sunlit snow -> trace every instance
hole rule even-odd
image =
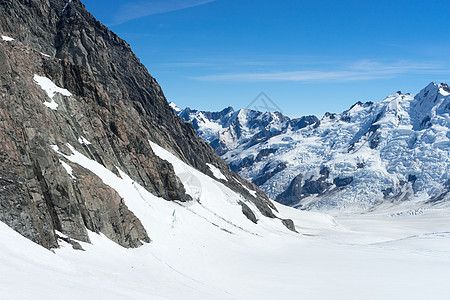
[[[1,36],[2,40],[7,42],[14,41],[14,39],[8,36]]]
[[[270,198],[275,199],[289,187],[294,178],[301,174],[300,185],[320,179],[320,171],[326,168],[328,175],[324,181],[331,193],[313,194],[306,194],[299,204],[304,209],[333,210],[340,209],[359,211],[364,211],[386,202],[406,200],[423,203],[444,192],[449,179],[450,157],[450,95],[448,85],[432,83],[416,95],[396,93],[379,102],[357,103],[348,110],[340,114],[326,114],[317,126],[308,126],[297,129],[274,113],[262,113],[250,110],[229,111],[225,110],[217,114],[186,109],[180,115],[189,120],[198,128],[197,133],[208,142],[215,145],[226,161],[238,169],[240,175],[250,181],[255,181],[274,171],[272,176],[259,183],[261,189],[265,191]],[[333,181],[338,178],[351,178],[351,183],[340,189]],[[262,132],[261,123],[265,126]],[[271,136],[272,131],[278,133]]]
[[[174,102],[170,102],[169,104],[172,109],[176,112],[180,112],[183,110],[177,106]]]
[[[80,144],[91,145],[91,142],[86,139],[85,137],[81,136],[78,138],[78,141]]]
[[[70,176],[71,178],[75,180],[77,178],[73,175],[73,171],[72,167],[71,167],[66,163],[64,161],[60,160],[60,162],[64,168]]]
[[[80,243],[86,251],[76,251],[63,241],[59,241],[62,247],[53,253],[31,242],[0,222],[0,299],[138,299],[389,299],[445,299],[450,292],[448,281],[450,277],[450,214],[448,210],[424,210],[417,214],[409,214],[410,209],[402,206],[366,214],[340,216],[336,218],[321,213],[305,212],[278,205],[279,215],[294,220],[298,234],[290,232],[277,220],[268,219],[258,213],[259,223],[254,224],[245,218],[236,203],[240,196],[217,181],[185,164],[163,148],[152,144],[155,153],[172,164],[177,175],[191,174],[191,181],[185,176],[183,183],[188,191],[192,187],[201,187],[198,200],[185,203],[164,200],[151,194],[121,171],[119,177],[101,165],[87,158],[70,146],[71,155],[64,156],[70,161],[92,171],[122,196],[126,204],[139,218],[147,230],[152,242],[137,249],[124,249],[102,235],[90,233],[92,244]]]
[[[57,110],[58,106],[58,105],[53,98],[58,93],[62,94],[64,96],[72,96],[72,94],[66,89],[61,88],[54,84],[49,78],[36,75],[34,75],[34,80],[47,94],[51,101],[52,102],[45,102],[44,105],[45,105],[53,110]]]
[[[227,180],[227,179],[218,168],[211,164],[207,163],[207,165],[210,169],[214,176],[218,179]]]

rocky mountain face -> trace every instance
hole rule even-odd
[[[175,174],[172,165],[154,154],[149,141],[160,145],[193,167],[214,178],[210,164],[227,177],[222,183],[242,195],[244,200],[254,204],[266,217],[275,218],[274,207],[265,194],[254,185],[236,175],[208,144],[196,136],[194,127],[174,114],[157,82],[133,53],[129,45],[95,19],[78,0],[0,0],[0,137],[0,220],[31,240],[48,248],[58,247],[58,238],[63,238],[77,246],[73,239],[89,242],[87,230],[102,233],[124,247],[137,247],[151,239],[151,228],[144,228],[139,220],[128,208],[118,193],[90,171],[65,159],[75,151],[99,163],[119,176],[119,169],[153,194],[169,201],[192,201],[180,180]],[[251,209],[242,201],[243,213],[251,217]]]
[[[328,113],[320,120],[312,116],[292,120],[278,113],[265,113],[248,110],[234,111],[228,108],[219,113],[201,112],[188,109],[178,112],[182,118],[193,123],[198,132],[240,175],[256,184],[272,198],[284,204],[299,208],[328,210],[343,209],[368,210],[383,204],[411,202],[429,206],[449,203],[450,197],[450,88],[445,84],[432,83],[415,95],[396,93],[377,103],[357,103],[348,110],[339,114]]]

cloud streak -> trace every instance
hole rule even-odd
[[[257,82],[279,82],[283,81],[290,82],[313,82],[317,81],[340,82],[357,81],[394,78],[404,74],[425,74],[429,73],[450,74],[450,68],[445,68],[430,64],[414,64],[403,62],[392,64],[383,64],[372,61],[359,61],[342,68],[331,70],[306,70],[279,72],[261,72],[231,73],[215,74],[192,77],[189,78],[201,81],[224,81]]]
[[[119,8],[119,12],[113,17],[113,25],[119,25],[129,21],[152,15],[165,13],[202,5],[216,1],[214,0],[150,0],[148,1],[142,1],[130,3],[123,5]]]

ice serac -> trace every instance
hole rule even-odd
[[[119,176],[119,169],[157,197],[184,202],[192,200],[170,163],[155,155],[148,141],[161,145],[186,163],[215,179],[212,170],[217,170],[227,179],[222,184],[243,195],[246,201],[252,202],[265,216],[273,218],[275,208],[263,192],[231,171],[227,164],[216,155],[209,145],[196,136],[194,127],[174,114],[157,82],[133,53],[129,45],[95,19],[78,0],[0,0],[0,34],[14,38],[0,43],[0,219],[23,235],[48,248],[58,247],[56,229],[71,239],[89,241],[87,230],[102,233],[124,247],[136,247],[151,240],[151,228],[145,228],[116,191],[106,184],[95,174],[63,157],[72,155],[71,147],[86,157],[102,165]]]
[[[186,109],[179,116],[193,123],[199,133],[240,175],[256,184],[272,198],[284,204],[304,209],[333,210],[337,209],[358,210],[367,210],[383,205],[394,205],[398,203],[408,201],[418,206],[449,205],[450,133],[450,89],[446,83],[431,83],[416,95],[395,93],[380,102],[358,102],[349,109],[339,114],[326,113],[320,121],[312,116],[292,120],[278,113],[267,113],[245,110],[235,112],[229,109],[219,113],[202,112]]]

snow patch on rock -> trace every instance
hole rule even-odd
[[[223,174],[218,168],[211,164],[207,163],[207,165],[210,169],[214,176],[218,179],[225,180],[227,181],[227,179]]]
[[[59,87],[50,80],[49,78],[37,75],[34,75],[34,79],[35,83],[39,85],[46,93],[50,99],[52,101],[48,102],[46,102],[43,104],[53,110],[57,110],[58,106],[57,102],[52,98],[58,93],[68,97],[73,95],[66,89],[64,89]]]
[[[91,145],[92,143],[85,138],[84,136],[80,136],[78,139],[78,142],[81,144],[87,145]]]
[[[1,36],[2,40],[6,42],[14,41],[14,39],[8,36]]]
[[[73,174],[73,168],[63,161],[61,159],[60,162],[64,168],[73,180],[76,180],[76,178]]]

